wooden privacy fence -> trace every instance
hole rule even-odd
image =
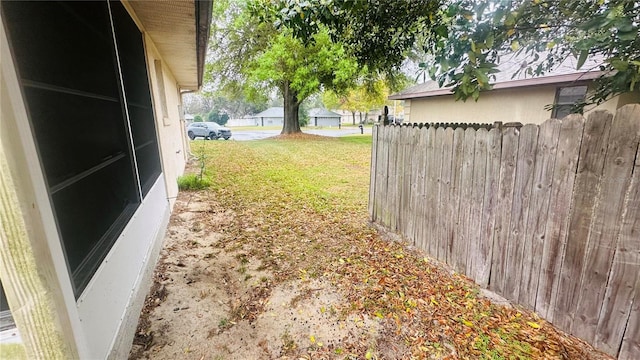
[[[640,359],[640,104],[622,107],[615,116],[603,111],[594,112],[585,120],[581,115],[571,115],[562,120],[552,119],[540,125],[480,125],[434,124],[375,127],[373,134],[372,161],[369,209],[372,220],[402,235],[416,246],[487,288],[514,302],[527,306],[560,328],[589,342],[598,348],[621,359]]]

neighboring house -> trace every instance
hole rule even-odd
[[[260,113],[251,116],[256,122],[256,126],[282,126],[284,123],[284,107],[272,107]]]
[[[2,1],[0,27],[0,99],[0,279],[9,307],[2,298],[2,308],[13,316],[28,358],[53,359],[82,359],[127,358],[145,296],[149,289],[171,210],[178,192],[176,178],[183,173],[187,159],[188,147],[181,107],[181,91],[197,90],[201,85],[212,5],[210,1],[103,1],[34,2]]]
[[[355,112],[355,114],[347,110],[337,109],[331,110],[340,115],[342,124],[353,124],[351,123],[359,124],[361,120],[366,123],[371,123],[377,121],[378,116],[382,114],[382,107],[379,109],[373,109],[368,112]]]
[[[247,115],[242,118],[230,119],[228,121],[225,126],[230,127],[254,126],[259,126],[258,120],[251,115]]]
[[[341,115],[323,108],[314,108],[309,111],[309,126],[339,126],[340,124]]]
[[[519,122],[539,124],[550,118],[562,118],[570,113],[572,103],[584,99],[592,88],[594,80],[603,73],[596,71],[576,71],[575,62],[570,59],[548,74],[539,77],[522,79],[510,79],[523,62],[519,59],[500,64],[501,73],[497,73],[492,90],[482,92],[477,102],[470,99],[465,102],[455,101],[450,88],[439,88],[437,82],[429,81],[409,88],[401,92],[390,96],[390,100],[404,100],[404,122],[417,123],[435,122],[468,123]],[[620,95],[597,106],[586,107],[587,112],[603,109],[613,112],[624,105],[640,101],[640,92]],[[551,110],[544,110],[547,105],[560,105]],[[583,69],[595,68],[592,64],[584,64]]]

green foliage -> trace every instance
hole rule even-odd
[[[313,42],[304,42],[293,36],[293,32],[286,28],[276,28],[277,2],[254,0],[239,2],[224,2],[215,6],[212,30],[211,48],[212,60],[207,65],[207,83],[215,84],[230,98],[243,97],[247,99],[264,98],[277,88],[284,99],[285,121],[283,132],[292,132],[299,131],[297,110],[304,99],[324,88],[343,91],[353,85],[360,75],[362,69],[341,43],[332,40],[327,29],[323,28],[312,36]]]
[[[224,125],[228,122],[229,118],[229,115],[225,113],[221,113],[219,109],[213,109],[207,116],[207,121],[212,122],[218,123],[220,125]]]
[[[187,174],[182,176],[178,177],[177,181],[179,190],[201,190],[209,187],[211,184],[210,180],[205,177],[202,177],[197,174]]]
[[[195,115],[193,121],[196,122],[203,122],[203,119],[201,115]]]
[[[366,67],[371,74],[385,73],[393,77],[393,70],[399,68],[417,39],[431,36],[439,29],[434,26],[440,17],[440,1],[426,0],[401,1],[395,0],[365,0],[343,1],[309,0],[301,2],[297,0],[279,0],[276,25],[284,26],[292,30],[295,36],[306,42],[314,42],[314,36],[326,27],[333,41],[342,43],[362,66]]]
[[[596,89],[586,103],[599,103],[617,94],[638,90],[640,78],[640,39],[637,34],[640,21],[640,3],[626,0],[597,1],[583,0],[562,0],[558,1],[544,0],[500,2],[489,7],[486,1],[461,0],[450,5],[445,12],[448,18],[449,31],[440,40],[424,44],[425,48],[436,55],[431,63],[431,76],[437,79],[441,85],[453,85],[456,98],[465,100],[470,97],[477,99],[480,91],[492,88],[489,82],[496,71],[496,64],[507,56],[518,55],[529,59],[520,71],[530,76],[542,75],[572,56],[577,60],[577,69],[603,71],[603,75],[596,81]],[[589,69],[582,69],[588,58],[597,61],[598,65]]]
[[[313,42],[313,36],[327,27],[333,40],[342,42],[352,55],[371,72],[388,72],[398,68],[407,55],[412,55],[412,47],[417,46],[418,52],[426,55],[420,66],[424,78],[427,74],[442,86],[452,86],[456,99],[478,99],[480,92],[491,88],[490,82],[498,71],[497,65],[504,57],[516,55],[528,59],[521,71],[530,76],[543,75],[570,57],[577,59],[577,69],[581,69],[589,58],[600,62],[594,69],[603,71],[587,103],[599,103],[615,95],[640,90],[640,37],[637,30],[640,25],[640,2],[627,0],[529,0],[489,1],[479,0],[425,1],[367,0],[341,1],[311,0],[301,2],[297,0],[280,0],[275,25],[290,28],[295,36],[305,42]]]

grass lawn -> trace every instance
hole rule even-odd
[[[339,346],[298,346],[295,355],[313,358],[345,358],[344,353],[362,358],[471,358],[476,359],[601,358],[589,346],[560,333],[547,323],[526,310],[498,306],[481,296],[477,286],[403,243],[386,240],[369,224],[367,211],[371,142],[370,135],[333,138],[304,135],[290,138],[243,142],[201,142],[192,145],[192,153],[202,156],[206,164],[206,174],[213,185],[204,194],[235,215],[224,228],[224,246],[226,250],[241,249],[260,261],[273,276],[272,284],[312,279],[330,282],[347,300],[337,310],[345,316],[355,315],[378,321],[383,330],[375,343],[351,339],[344,339]]]

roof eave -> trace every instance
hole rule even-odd
[[[506,81],[494,84],[492,89],[487,91],[495,90],[533,86],[552,85],[562,85],[582,83],[595,79],[603,75],[605,72],[597,71],[592,72],[585,72],[559,75],[524,79]],[[446,95],[453,95],[452,88],[443,88],[434,90],[412,93],[405,93],[393,94],[387,98],[391,100],[404,100],[418,98],[439,96]]]
[[[197,56],[198,88],[201,88],[203,82],[204,68],[206,57],[206,53],[208,45],[210,27],[212,16],[212,0],[195,0],[196,22],[196,32]]]

